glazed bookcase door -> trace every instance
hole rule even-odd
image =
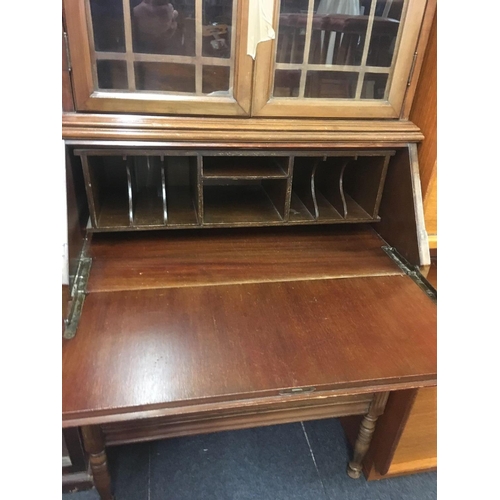
[[[275,0],[273,26],[276,33],[275,40],[264,42],[259,47],[256,60],[252,114],[258,116],[334,117],[345,118],[399,118],[415,54],[415,49],[427,0]]]
[[[247,25],[241,20],[247,18],[249,0],[63,0],[71,55],[76,106],[78,111],[173,114],[249,115],[250,107],[250,84],[252,72],[252,60],[246,53]]]

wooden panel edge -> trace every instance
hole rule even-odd
[[[428,0],[427,3],[416,49],[417,55],[412,79],[407,89],[402,107],[401,118],[406,119],[409,117],[418,84],[423,63],[434,17],[437,11],[437,0]]]

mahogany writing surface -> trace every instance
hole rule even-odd
[[[164,233],[154,232],[135,234],[94,234],[90,254],[93,260],[92,269],[87,288],[88,292],[116,291],[224,284],[306,280],[340,277],[348,277],[403,274],[381,248],[385,243],[369,226],[246,228],[189,230]]]
[[[86,299],[76,337],[63,344],[63,421],[81,416],[110,415],[151,407],[176,407],[213,401],[231,401],[277,394],[284,389],[296,387],[314,387],[319,390],[389,385],[396,389],[413,380],[420,385],[436,380],[436,305],[406,276],[381,276],[377,277],[176,288],[154,290],[90,293]]]

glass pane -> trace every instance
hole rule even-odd
[[[233,14],[233,0],[203,0],[203,22],[202,55],[208,57],[229,58],[231,53],[232,18]]]
[[[273,97],[345,99],[385,99],[395,59],[401,26],[408,0],[281,0],[277,35],[274,92]],[[375,68],[388,68],[381,71]]]
[[[313,19],[312,27],[309,62],[316,64],[359,65],[361,64],[372,0],[353,0],[349,1],[335,0],[321,0]]]
[[[230,69],[228,66],[203,66],[203,85],[202,90],[204,94],[208,94],[217,92],[219,95],[228,93],[229,89]]]
[[[186,92],[190,93],[195,92],[195,68],[193,65],[183,64],[161,63],[135,62],[136,89],[141,90],[172,91],[179,92]]]
[[[307,75],[305,93],[305,97],[320,98],[351,99],[355,97],[356,87],[358,79],[358,72],[352,72],[318,71],[309,71]]]
[[[381,73],[366,73],[363,84],[361,96],[362,99],[384,99],[385,91],[388,78],[388,74]]]
[[[276,61],[282,63],[302,63],[304,58],[305,37],[306,33],[307,13],[308,0],[282,0],[281,4],[279,22],[277,37],[277,48]]]
[[[404,4],[404,0],[378,0],[373,24],[372,33],[367,61],[368,66],[390,67],[391,65],[400,24],[401,17]]]
[[[300,79],[301,75],[301,71],[293,70],[276,70],[274,86],[274,97],[297,97],[299,93]]]
[[[171,3],[167,0],[130,0],[130,8],[132,20],[133,48],[134,52],[154,54],[171,54],[191,56],[195,56],[195,0],[180,1]]]
[[[86,2],[90,13],[89,32],[94,41],[92,54],[96,87],[102,90],[125,90],[129,92],[149,91],[190,93],[196,95],[219,95],[230,96],[234,74],[234,38],[233,25],[237,7],[237,0],[81,0]]]
[[[97,67],[98,89],[128,89],[128,84],[126,62],[124,61],[98,60],[97,63]]]
[[[90,0],[90,6],[94,39],[95,51],[120,52],[125,52],[124,18],[123,17],[123,5],[122,0]]]

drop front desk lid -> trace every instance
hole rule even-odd
[[[294,388],[345,393],[398,389],[436,384],[436,305],[381,249],[384,243],[369,226],[351,228],[273,228],[269,230],[187,231],[171,234],[95,235],[91,248],[92,266],[82,313],[75,338],[63,341],[63,426],[131,419],[148,410],[174,413],[191,406],[216,403],[220,406],[281,395]]]

